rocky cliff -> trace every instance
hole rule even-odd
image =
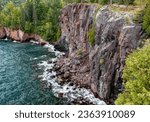
[[[33,34],[29,34],[24,32],[19,29],[16,29],[16,30],[4,27],[1,27],[0,30],[0,39],[5,39],[5,38],[13,40],[20,42],[30,42],[28,41],[33,40],[37,42],[37,44],[43,45],[47,43],[47,42],[42,39],[39,35]]]
[[[72,4],[67,6],[61,11],[60,20],[61,30],[62,34],[61,38],[56,47],[60,47],[63,46],[68,52],[67,56],[59,59],[55,68],[57,72],[59,82],[65,82],[72,81],[78,85],[90,88],[96,96],[104,100],[108,101],[111,99],[115,99],[117,95],[122,89],[122,75],[123,69],[125,65],[125,60],[128,54],[134,50],[139,46],[140,42],[140,38],[141,26],[137,25],[132,22],[132,17],[129,13],[121,12],[115,12],[106,6],[102,7],[103,8],[98,9],[97,5],[81,4]],[[94,39],[93,44],[89,43],[91,37],[87,37],[92,35]],[[92,28],[94,32],[94,35],[89,34],[89,32]]]

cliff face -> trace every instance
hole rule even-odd
[[[132,16],[126,13],[121,13],[112,11],[106,7],[100,8],[97,13],[97,5],[77,4],[71,4],[73,5],[66,6],[61,12],[60,18],[60,22],[62,34],[61,38],[58,44],[65,45],[66,50],[68,50],[68,54],[66,57],[60,58],[56,65],[56,69],[58,73],[58,80],[61,82],[68,81],[72,81],[81,86],[87,87],[91,88],[91,89],[96,96],[102,99],[107,100],[111,98],[115,98],[118,92],[122,90],[122,77],[121,79],[123,69],[125,65],[125,60],[128,54],[138,47],[140,43],[140,35],[141,27],[135,24],[131,20]],[[93,46],[89,44],[88,33],[89,30],[93,25],[95,34],[94,35],[95,41]]]
[[[133,22],[129,22],[131,18],[130,17],[129,15],[121,13],[115,13],[105,8],[98,11],[96,19],[95,32],[95,46],[92,48],[90,48],[90,56],[89,54],[91,76],[92,78],[91,83],[94,84],[100,97],[106,99],[113,97],[114,98],[118,93],[118,92],[122,90],[122,81],[121,76],[122,78],[122,72],[125,65],[125,60],[128,54],[139,46],[140,42],[140,33],[141,27],[132,23]],[[92,88],[94,92],[94,88]]]
[[[57,68],[55,69],[59,69],[59,73],[57,74],[61,74],[59,80],[61,79],[63,81],[70,81],[70,80],[82,86],[89,87],[90,87],[91,82],[90,71],[89,52],[90,46],[88,42],[87,34],[88,32],[89,26],[92,25],[94,19],[93,18],[95,7],[94,5],[78,4],[74,4],[66,7],[62,10],[60,17],[60,22],[62,34],[60,42],[59,40],[60,45],[67,45],[68,52],[68,56],[65,58],[60,59],[57,63],[58,63]]]

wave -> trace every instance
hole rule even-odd
[[[51,87],[53,94],[57,97],[62,97],[67,99],[69,103],[75,103],[76,105],[76,102],[80,104],[80,102],[86,103],[88,103],[96,105],[105,105],[107,104],[103,101],[97,98],[96,99],[93,93],[92,93],[90,89],[82,88],[79,87],[74,84],[70,83],[66,83],[62,85],[62,84],[60,85],[57,81],[56,72],[53,71],[53,66],[54,68],[55,63],[60,56],[64,55],[65,54],[56,50],[55,49],[53,45],[47,44],[43,46],[45,47],[43,48],[47,48],[49,52],[51,52],[55,53],[56,58],[52,58],[52,59],[38,63],[38,68],[43,70],[43,71],[42,75],[39,75],[39,78],[43,81],[47,81],[49,86],[50,87]],[[38,43],[33,40],[29,41],[34,44],[36,44]],[[31,60],[36,60],[40,58],[38,57],[36,57]],[[17,41],[13,41],[13,42],[18,43]],[[40,57],[45,57],[45,55],[44,55]],[[8,40],[7,38],[3,40]]]
[[[57,57],[50,60],[52,61],[43,61],[38,64],[38,68],[44,70],[42,75],[38,76],[44,81],[47,81],[49,86],[51,87],[52,91],[56,97],[60,97],[67,98],[67,99],[70,103],[74,103],[74,101],[78,101],[78,103],[82,102],[89,103],[96,105],[105,105],[107,104],[103,101],[97,98],[96,99],[93,93],[92,93],[90,89],[82,88],[78,87],[74,84],[70,83],[66,83],[62,85],[62,84],[60,85],[57,81],[56,72],[53,71],[53,68],[57,59],[61,56],[65,54],[58,51],[56,51],[53,45],[47,44],[44,46],[46,49],[47,47],[50,52],[54,52],[56,56]],[[50,62],[52,63],[49,63]]]

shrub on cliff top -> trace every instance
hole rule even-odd
[[[148,45],[141,49],[136,51],[130,55],[129,56],[126,61],[126,65],[125,68],[123,72],[123,79],[125,83],[124,82],[125,87],[125,91],[124,89],[123,93],[119,94],[118,98],[115,102],[115,104],[131,104],[135,105],[150,104],[150,45]]]

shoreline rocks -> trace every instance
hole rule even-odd
[[[25,43],[26,42],[30,42],[30,40],[34,40],[34,41],[38,43],[36,44],[43,45],[44,45],[48,43],[49,42],[44,41],[39,35],[35,34],[30,34],[26,33],[19,29],[16,29],[16,30],[4,27],[1,27],[0,30],[0,39],[4,39],[7,38],[14,41]]]

